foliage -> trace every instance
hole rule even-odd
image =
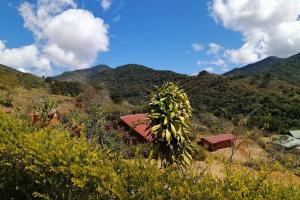
[[[115,68],[117,69],[106,70],[101,73],[96,74],[91,78],[89,83],[97,88],[105,86],[109,91],[111,97],[114,102],[118,103],[124,100],[136,105],[141,105],[145,103],[149,94],[149,89],[154,85],[162,85],[165,80],[174,81],[178,81],[181,77],[185,77],[185,75],[180,75],[170,71],[159,71],[155,70],[139,65],[130,64]]]
[[[70,96],[75,97],[79,95],[83,90],[81,84],[78,82],[77,82],[57,81],[56,79],[49,77],[48,77],[45,79],[47,83],[48,83],[50,87],[50,91],[52,94]]]
[[[37,130],[29,129],[27,125],[3,113],[0,113],[0,193],[2,199],[72,199],[76,200],[87,199],[234,199],[264,199],[268,200],[297,199],[300,194],[299,185],[289,186],[270,180],[266,177],[267,171],[263,169],[253,173],[244,170],[239,171],[228,168],[223,179],[217,179],[205,173],[201,169],[196,172],[187,172],[178,171],[172,168],[158,169],[155,165],[138,158],[130,161],[125,161],[119,156],[100,149],[97,145],[88,143],[85,138],[78,139],[70,137],[69,133],[63,131],[49,130]]]
[[[265,77],[276,77],[281,80],[283,80],[299,87],[300,85],[299,76],[300,78],[300,72],[299,68],[300,60],[300,53],[297,54],[287,58],[269,57],[260,61],[246,66],[238,69],[235,69],[227,73],[226,74],[226,75],[235,76],[240,76],[242,75],[247,76],[252,75],[256,76],[258,75],[262,75]]]
[[[41,125],[41,126],[45,126],[47,123],[49,119],[49,116],[50,112],[54,110],[57,106],[56,102],[51,98],[46,96],[41,99],[41,105],[40,105],[36,107],[36,111],[39,117],[39,121]]]
[[[99,105],[91,104],[88,109],[87,114],[88,112],[88,116],[85,122],[86,132],[86,136],[88,140],[93,139],[91,138],[96,139],[103,147],[103,141],[105,133],[105,128],[106,122],[104,113],[102,109]]]
[[[190,130],[188,124],[192,114],[192,109],[187,96],[183,89],[178,86],[178,85],[171,82],[165,82],[161,88],[157,88],[151,95],[151,99],[148,110],[148,117],[150,121],[149,125],[151,132],[154,134],[152,151],[153,155],[149,155],[160,160],[163,166],[171,165],[175,163],[181,166],[187,167],[191,163],[193,150],[193,145],[190,140]]]
[[[222,118],[233,121],[238,118],[241,114],[246,115],[259,106],[264,108],[255,114],[248,124],[249,128],[257,126],[261,128],[268,127],[269,132],[287,133],[288,129],[293,128],[295,129],[300,128],[300,118],[299,114],[300,106],[300,90],[297,86],[289,84],[273,74],[267,75],[263,74],[259,75],[228,76],[216,75],[205,72],[200,73],[196,76],[188,76],[168,71],[161,71],[155,70],[139,65],[126,65],[114,69],[106,70],[91,77],[89,83],[96,88],[104,88],[108,90],[113,101],[118,102],[128,102],[136,106],[145,105],[149,91],[155,85],[160,85],[165,81],[170,81],[177,82],[182,85],[189,97],[194,113],[195,117],[201,119],[204,113],[211,114],[219,118],[223,126]],[[219,126],[217,124],[210,127],[213,131],[218,132],[223,130],[217,130]]]

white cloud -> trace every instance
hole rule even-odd
[[[210,61],[204,61],[200,60],[196,62],[198,63],[195,63],[199,66],[204,65],[210,65],[221,66],[225,66],[226,64],[225,60],[224,60],[220,58],[216,58]]]
[[[91,12],[82,9],[78,9],[74,0],[37,0],[37,4],[33,4],[26,2],[21,3],[19,7],[19,11],[24,20],[24,27],[31,31],[35,38],[35,43],[30,45],[12,49],[6,48],[4,43],[0,40],[0,60],[6,64],[14,67],[23,71],[30,71],[37,74],[44,73],[48,75],[53,67],[71,70],[89,67],[95,62],[99,53],[108,51],[109,42],[108,27],[101,18],[95,17]]]
[[[47,74],[51,73],[51,69],[49,61],[44,56],[40,54],[38,49],[35,45],[31,45],[25,46],[18,48],[6,48],[4,41],[0,41],[0,60],[1,64],[2,64],[14,67],[17,69],[19,69],[24,72],[28,72],[31,71],[35,73],[40,75],[44,73],[48,73]]]
[[[108,10],[111,6],[111,0],[101,0],[101,6],[104,10]]]
[[[300,12],[300,0],[217,0],[213,0],[210,9],[212,14],[216,21],[220,23],[225,27],[232,30],[242,32],[244,43],[239,49],[228,49],[225,51],[225,55],[232,63],[250,63],[271,55],[282,57],[286,57],[299,52],[300,50],[300,21],[298,20]]]
[[[214,72],[214,68],[212,67],[208,67],[203,70],[207,71],[211,73]]]
[[[220,45],[215,43],[209,43],[208,48],[209,48],[207,52],[208,54],[212,54],[216,55],[220,53],[219,52],[224,48]]]
[[[200,43],[195,43],[191,44],[192,48],[197,52],[202,51],[204,50],[204,46]]]
[[[69,66],[73,69],[85,68],[95,61],[98,53],[108,51],[109,40],[108,39],[107,26],[102,19],[94,17],[90,12],[78,9],[70,9],[54,17],[45,28],[44,33],[47,39],[47,43],[44,50],[47,57],[57,65]]]

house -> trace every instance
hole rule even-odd
[[[120,125],[124,126],[129,132],[129,135],[132,136],[139,138],[141,140],[152,141],[152,136],[149,130],[148,129],[148,123],[147,114],[145,113],[143,114],[139,114],[124,116],[120,118],[121,122],[120,121]]]
[[[48,117],[49,121],[47,126],[48,128],[54,126],[60,125],[61,123],[59,119],[58,118],[56,110],[52,110],[49,114]]]
[[[300,130],[290,130],[289,132],[294,138],[299,139],[300,139]]]
[[[205,137],[201,138],[201,139],[199,143],[205,148],[210,151],[214,151],[225,148],[232,147],[237,137],[231,134],[219,134],[221,135],[217,135]]]
[[[5,113],[8,113],[9,114],[13,112],[13,108],[11,107],[2,107],[2,111]]]
[[[48,121],[46,125],[47,128],[48,126],[48,128],[53,126],[60,125],[61,123],[59,119],[58,118],[57,111],[55,110],[53,110],[49,112],[48,117]],[[40,118],[38,114],[34,112],[35,113],[30,113],[27,115],[31,116],[32,120],[32,124],[38,124],[36,123],[40,122]]]
[[[279,139],[273,142],[275,145],[285,149],[291,149],[296,147],[300,147],[300,139],[294,138],[296,137],[289,136],[285,135],[287,136],[283,136],[279,137]]]
[[[289,131],[290,135],[286,135],[278,136],[278,139],[273,142],[274,145],[281,148],[288,149],[299,148],[300,146],[300,130],[291,130]]]

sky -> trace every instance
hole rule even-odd
[[[260,60],[268,56],[287,57],[300,52],[300,0],[150,0],[0,0],[0,63],[22,71],[47,76],[57,75],[63,72],[91,67],[98,64],[104,64],[114,67],[126,64],[139,64],[161,70],[170,70],[181,73],[192,75],[204,70],[214,73],[221,74],[233,68],[243,66]]]

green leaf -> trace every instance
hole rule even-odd
[[[156,125],[151,128],[151,132],[155,132],[162,126],[159,124],[157,125]]]
[[[166,134],[166,140],[169,144],[170,143],[171,135],[171,134],[168,130],[167,128],[165,132]]]

